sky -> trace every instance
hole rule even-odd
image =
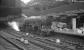
[[[32,0],[20,0],[26,4]]]

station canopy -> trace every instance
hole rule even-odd
[[[49,14],[55,13],[56,15],[63,14],[67,14],[69,16],[73,16],[74,14],[74,16],[78,13],[83,13],[84,11],[84,2],[80,3],[82,2],[77,2],[75,3],[69,2],[70,0],[69,1],[67,0],[62,1],[50,0],[31,0],[31,1],[27,3],[27,4],[23,10],[22,12],[26,14],[28,16],[37,16]]]

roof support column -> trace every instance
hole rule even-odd
[[[72,18],[72,28],[75,32],[76,28],[76,18]]]

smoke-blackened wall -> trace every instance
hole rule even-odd
[[[17,7],[16,3],[18,2],[15,0],[0,0],[0,17],[5,17],[9,15],[17,15],[21,13],[21,8],[19,7]],[[18,0],[18,1],[19,1],[20,0]]]

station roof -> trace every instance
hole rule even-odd
[[[34,16],[39,15],[43,15],[55,13],[57,15],[63,14],[67,14],[69,16],[76,15],[78,13],[83,13],[84,11],[84,3],[69,3],[71,4],[66,4],[61,6],[50,9],[38,12],[38,11],[33,10],[31,11],[27,10],[23,10],[23,12],[29,16],[30,16],[34,15],[32,16],[36,15]],[[36,14],[36,12],[37,12],[37,13]]]

